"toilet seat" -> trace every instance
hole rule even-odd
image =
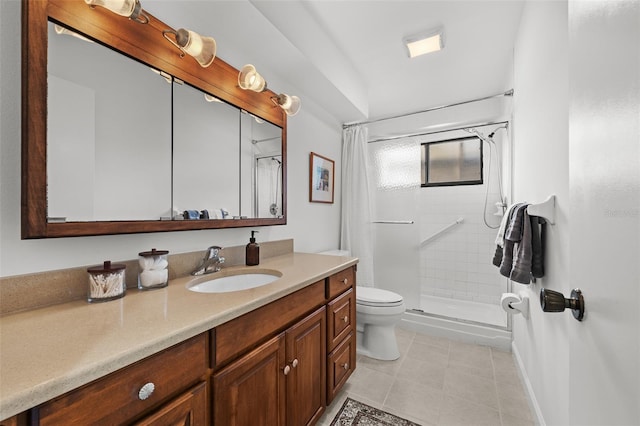
[[[403,305],[403,300],[402,296],[390,291],[371,287],[362,287],[358,286],[356,290],[356,304],[359,305],[375,307],[393,307]]]

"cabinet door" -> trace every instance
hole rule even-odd
[[[134,424],[136,426],[205,426],[208,424],[207,417],[207,401],[206,382],[204,382],[170,402],[166,404],[157,412]]]
[[[335,299],[328,303],[328,310],[327,314],[328,322],[328,346],[327,351],[330,352],[347,336],[355,329],[356,313],[356,305],[354,290],[350,289]]]
[[[290,371],[287,377],[287,426],[301,426],[315,423],[324,411],[326,403],[326,310],[324,306],[319,309],[287,330],[286,335],[286,344],[287,366],[290,366]]]
[[[214,407],[214,424],[218,426],[254,426],[258,425],[279,426],[285,426],[285,353],[284,334],[280,334],[252,351],[214,375],[213,379]]]
[[[356,343],[355,332],[352,332],[348,337],[343,340],[331,354],[327,357],[328,370],[327,393],[327,404],[330,404],[342,388],[356,367]]]

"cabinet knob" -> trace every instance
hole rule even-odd
[[[347,285],[348,283],[348,279],[346,278],[345,277],[342,281],[344,285]]]
[[[348,370],[349,366],[348,363],[345,363],[341,366],[346,370]]]
[[[288,375],[291,369],[292,368],[288,365],[286,365],[283,370],[285,376]]]
[[[296,368],[299,362],[298,359],[294,359],[292,362],[292,367],[295,368]]]
[[[140,400],[145,400],[150,397],[153,393],[155,389],[155,387],[154,383],[150,382],[142,386],[139,391],[138,396]]]
[[[348,316],[344,316],[343,319],[343,320],[346,324],[348,321]]]

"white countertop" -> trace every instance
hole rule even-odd
[[[292,253],[263,260],[259,266],[234,266],[222,270],[247,269],[272,269],[282,273],[282,277],[270,284],[257,288],[227,293],[196,293],[186,289],[186,284],[195,278],[191,276],[172,280],[166,288],[148,291],[128,290],[124,298],[102,303],[73,302],[16,314],[0,318],[0,419],[5,419],[117,370],[291,293],[357,263],[357,258],[300,253]]]

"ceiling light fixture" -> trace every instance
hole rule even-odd
[[[249,64],[243,66],[238,76],[238,82],[241,89],[247,90],[251,90],[257,92],[262,92],[266,90],[267,84],[264,78],[259,74],[254,66]]]
[[[162,35],[182,52],[181,57],[186,53],[195,58],[201,66],[205,68],[211,64],[215,58],[216,52],[216,42],[212,37],[202,36],[197,33],[196,32],[184,29],[178,29],[177,31],[173,30],[164,30]],[[174,40],[168,35],[172,35],[175,40]]]
[[[139,0],[85,0],[86,5],[87,4],[92,8],[99,6],[106,8],[112,12],[125,17],[142,24],[149,24],[149,17],[143,11]]]
[[[410,58],[413,58],[421,55],[438,51],[444,49],[444,31],[442,27],[438,29],[424,32],[403,38],[403,41],[407,48],[408,54]]]
[[[280,94],[276,96],[271,98],[274,103],[284,110],[284,111],[288,116],[292,116],[298,113],[301,107],[301,103],[300,99],[296,96],[290,96],[286,94]]]

